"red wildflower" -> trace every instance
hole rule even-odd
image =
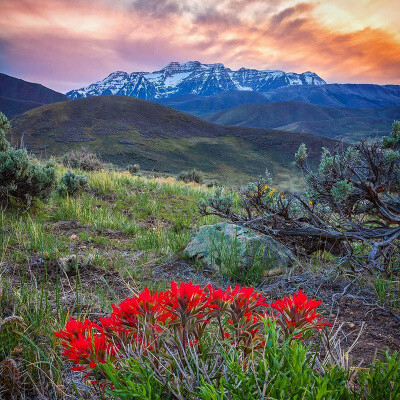
[[[271,307],[278,311],[280,314],[280,318],[278,322],[288,337],[296,331],[295,338],[301,338],[312,329],[321,329],[327,326],[331,326],[331,325],[322,321],[323,317],[314,310],[321,304],[321,301],[317,301],[313,299],[308,299],[307,295],[300,290],[298,293],[293,294],[293,296],[286,297],[271,304]]]
[[[170,313],[170,318],[175,319],[178,314],[182,315],[189,313],[193,315],[197,315],[207,307],[207,294],[199,285],[195,285],[191,282],[187,283],[182,282],[179,286],[175,281],[171,281],[171,288],[166,293],[167,297],[165,303],[166,308]]]
[[[112,334],[110,333],[118,332],[122,330],[122,327],[119,320],[114,317],[116,316],[112,315],[108,317],[100,317],[100,321],[102,329],[106,332]]]
[[[65,349],[62,355],[77,365],[71,369],[76,370],[85,370],[88,366],[92,369],[96,367],[97,363],[106,363],[109,358],[114,358],[116,353],[115,347],[104,334],[97,334],[93,336],[83,337],[73,340],[70,347]]]
[[[230,286],[225,291],[220,288],[215,289],[212,285],[208,284],[205,289],[208,291],[208,302],[207,306],[209,309],[211,314],[218,318],[222,316],[226,309],[229,304],[233,299]]]
[[[266,297],[255,291],[253,287],[240,287],[238,284],[230,293],[236,306],[249,309],[253,309],[257,307],[267,307],[270,305],[264,301]]]
[[[227,310],[231,318],[227,321],[237,329],[238,329],[240,325],[252,323],[253,324],[260,322],[258,313],[261,312],[263,307],[267,307],[268,305],[265,301],[265,296],[255,291],[253,287],[241,287],[238,285],[233,289],[228,288],[229,294],[227,295],[231,297]],[[242,328],[246,328],[243,325]]]
[[[78,320],[71,318],[66,324],[66,329],[55,332],[55,336],[62,339],[66,343],[75,339],[77,339],[90,333],[94,329],[101,331],[101,327],[97,324],[87,319],[83,321]]]
[[[267,316],[265,307],[269,306],[264,296],[252,287],[229,287],[225,290],[208,285],[203,288],[192,283],[181,283],[171,282],[171,288],[164,292],[153,291],[147,288],[133,297],[128,298],[117,305],[112,305],[113,311],[109,317],[100,319],[100,325],[87,319],[83,321],[72,319],[67,323],[65,328],[54,334],[62,340],[63,355],[75,364],[73,369],[82,371],[87,370],[86,380],[96,369],[96,379],[102,379],[100,364],[110,362],[114,363],[116,359],[124,357],[124,351],[133,347],[140,351],[143,357],[148,357],[150,352],[154,355],[162,355],[167,346],[175,351],[192,347],[192,351],[204,352],[203,336],[207,338],[218,332],[220,339],[225,345],[229,343],[241,350],[246,357],[254,351],[264,346],[263,319]],[[322,321],[322,317],[315,309],[322,303],[309,298],[300,290],[292,296],[278,300],[270,306],[274,311],[277,322],[282,328],[286,337],[303,339],[314,329],[321,329],[329,324]]]
[[[161,329],[156,322],[164,322],[167,316],[161,305],[165,302],[166,296],[164,292],[153,292],[146,287],[143,292],[141,292],[136,296],[132,298],[128,298],[119,304],[118,306],[112,305],[113,311],[111,315],[112,320],[105,320],[106,324],[119,324],[128,329],[138,329],[138,319],[145,320],[154,326],[156,330],[160,331]]]
[[[105,363],[109,357],[115,357],[116,348],[106,335],[101,326],[87,319],[83,321],[72,319],[67,322],[65,330],[61,330],[54,334],[63,340],[62,345],[64,350],[62,355],[77,365],[71,369],[75,370],[82,371],[88,367],[95,368],[98,363]]]

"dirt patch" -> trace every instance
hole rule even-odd
[[[389,310],[377,304],[375,291],[368,286],[362,286],[343,278],[331,278],[326,275],[318,276],[306,274],[300,275],[278,276],[267,279],[259,289],[265,293],[273,300],[296,291],[301,288],[310,296],[322,301],[321,308],[324,314],[331,323],[335,322],[335,326],[343,325],[343,332],[341,338],[343,349],[348,349],[354,342],[362,329],[361,334],[356,345],[350,354],[350,360],[355,364],[367,365],[377,358],[384,359],[383,351],[387,350],[391,351],[400,350],[400,319]]]
[[[384,309],[373,303],[368,303],[366,299],[362,298],[355,298],[344,296],[336,307],[339,322],[344,322],[343,332],[347,335],[347,340],[348,346],[355,341],[362,326],[365,326],[357,343],[350,355],[356,364],[362,362],[365,366],[375,358],[383,359],[383,352],[387,350],[394,351],[400,349],[400,320],[396,319],[389,311]]]
[[[59,233],[60,234],[65,235],[81,230],[87,230],[88,228],[87,226],[80,223],[76,220],[67,220],[65,221],[64,221],[47,222],[45,226],[55,233]]]
[[[200,271],[196,269],[193,265],[186,261],[176,258],[164,263],[150,266],[147,270],[147,278],[159,282],[165,282],[169,283],[172,279],[179,282],[186,282],[190,281],[204,287],[208,282],[216,286],[224,286],[224,283],[212,277],[212,270],[203,269]]]
[[[94,231],[97,235],[105,237],[112,239],[122,239],[120,240],[127,239],[132,239],[134,236],[131,234],[126,233],[119,230],[115,230],[106,228],[101,228],[103,229],[98,229]]]
[[[99,193],[99,191],[95,189],[92,189],[89,193],[95,198],[100,199],[105,202],[110,203],[114,203],[118,196],[116,194],[112,193]]]
[[[157,227],[165,229],[173,226],[172,222],[164,218],[160,218],[153,215],[146,217],[146,220],[140,222],[140,225],[144,227],[153,228]]]
[[[169,195],[167,195],[162,198],[165,200],[176,200],[182,203],[186,201],[184,197],[171,194]]]
[[[70,220],[66,221],[58,221],[45,224],[53,233],[57,233],[58,235],[69,236],[78,234],[80,232],[84,231],[93,235],[96,235],[110,239],[123,240],[128,240],[133,238],[134,236],[130,234],[117,230],[106,228],[97,229],[95,230],[90,228],[86,225],[82,224],[75,220]],[[84,241],[83,244],[90,244],[90,241]]]

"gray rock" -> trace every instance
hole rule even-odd
[[[286,247],[270,236],[253,232],[249,229],[242,226],[224,222],[218,224],[202,226],[193,234],[184,251],[186,257],[195,258],[204,265],[210,265],[214,270],[219,270],[222,263],[240,263],[248,266],[255,253],[260,257],[261,253],[266,265],[266,269],[285,268],[291,265],[295,258],[292,252]]]

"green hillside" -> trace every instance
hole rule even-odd
[[[266,167],[284,188],[298,184],[298,175],[294,174],[292,164],[294,154],[302,142],[306,143],[311,152],[310,157],[311,161],[319,159],[321,146],[334,147],[335,141],[305,133],[294,133],[238,127],[228,127],[217,125],[161,105],[131,97],[117,96],[99,96],[52,104],[33,109],[15,118],[12,122],[12,141],[16,145],[23,141],[23,145],[36,154],[59,156],[74,148],[84,147],[96,153],[105,161],[122,166],[132,163],[139,163],[144,170],[152,170],[162,172],[177,173],[184,169],[197,168],[204,172],[209,179],[216,179],[233,184],[244,183],[252,177],[264,174]]]
[[[333,138],[341,138],[352,141],[367,137],[383,136],[389,131],[393,121],[400,118],[400,107],[396,106],[376,109],[364,109],[336,108],[304,103],[295,101],[285,101],[281,102],[253,104],[245,104],[217,112],[207,117],[209,121],[223,125],[243,126],[261,129],[275,129],[293,132],[311,133],[317,135]]]

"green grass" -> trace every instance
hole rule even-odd
[[[193,230],[200,225],[216,222],[215,217],[200,217],[196,210],[198,201],[213,190],[204,186],[185,184],[172,178],[149,178],[131,175],[127,172],[103,171],[87,173],[89,188],[73,197],[63,197],[55,193],[47,204],[40,203],[28,211],[5,209],[0,212],[0,318],[10,315],[21,315],[28,327],[21,339],[24,374],[22,380],[26,388],[41,392],[44,396],[52,394],[57,398],[61,398],[72,389],[69,384],[65,386],[66,372],[53,332],[65,325],[66,319],[71,316],[97,316],[110,310],[110,305],[148,282],[147,270],[149,265],[157,264],[180,255]],[[63,271],[61,260],[78,253],[83,259],[90,257],[90,264]],[[56,165],[59,178],[65,173],[66,168]]]
[[[227,240],[224,235],[218,235],[216,230],[214,237],[210,237],[211,246],[210,251],[210,258],[212,263],[217,265],[219,273],[224,277],[233,282],[238,282],[244,285],[249,286],[259,284],[262,280],[266,271],[272,269],[275,261],[272,253],[265,258],[263,246],[259,243],[241,244],[236,237],[232,240]],[[245,259],[247,263],[243,263]]]
[[[3,209],[0,213],[0,319],[12,315],[19,315],[25,319],[26,329],[22,336],[18,354],[11,356],[20,360],[21,370],[20,380],[26,393],[40,393],[43,398],[63,399],[76,394],[68,367],[60,355],[60,349],[53,332],[62,328],[69,317],[89,317],[94,320],[110,312],[112,303],[117,303],[146,285],[155,289],[164,289],[168,284],[168,278],[162,279],[152,275],[152,268],[182,257],[182,251],[193,231],[199,226],[219,222],[216,217],[202,217],[197,211],[198,201],[215,190],[202,185],[188,184],[164,177],[155,178],[136,175],[125,172],[103,170],[96,172],[84,173],[88,178],[88,188],[72,197],[63,197],[56,192],[46,204],[38,203],[28,211],[13,209]],[[215,252],[215,257],[220,257],[221,275],[231,280],[249,284],[262,278],[265,265],[257,251],[250,270],[243,271],[237,259],[237,246],[228,247],[223,244]],[[389,282],[377,280],[375,286],[379,298],[386,304],[385,295]],[[74,255],[78,258],[76,264],[67,269],[63,267],[63,260]],[[63,166],[55,165],[59,178],[67,171]],[[399,305],[391,303],[392,308]],[[97,400],[101,397],[90,397]]]
[[[54,230],[55,221],[77,221],[78,225],[77,233],[80,239],[98,244],[111,242],[100,234],[103,229],[112,230],[121,236],[121,241],[114,240],[113,245],[120,245],[124,248],[133,248],[162,256],[172,256],[177,254],[189,237],[191,231],[196,225],[210,223],[216,218],[206,217],[199,217],[196,211],[198,201],[212,190],[202,186],[189,185],[177,182],[172,178],[155,178],[151,179],[135,176],[122,172],[101,171],[88,173],[90,192],[84,192],[75,197],[62,197],[55,195],[48,204],[40,206],[30,213],[20,213],[15,211],[1,212],[0,217],[2,228],[0,238],[0,247],[3,257],[23,256],[34,252],[47,254],[51,257],[68,253],[68,246],[72,241],[65,235]],[[62,175],[63,169],[59,168]]]
[[[91,254],[96,258],[96,265],[106,269],[110,268],[117,269],[118,265],[129,275],[134,274],[138,263],[160,262],[179,255],[187,242],[193,230],[198,226],[215,222],[216,217],[201,217],[197,212],[197,204],[200,199],[213,190],[203,186],[186,184],[176,181],[172,178],[149,178],[134,176],[126,172],[101,171],[88,173],[89,190],[73,197],[62,197],[56,194],[47,204],[40,204],[28,212],[13,210],[4,210],[0,212],[0,261],[7,265],[13,265],[22,268],[37,261],[57,263],[59,259],[74,253]],[[129,252],[141,255],[137,263],[126,263]],[[63,167],[57,167],[60,176],[66,171]]]
[[[386,306],[390,308],[395,310],[400,308],[400,282],[397,277],[386,278],[379,276],[373,278],[372,283],[377,295],[378,303],[382,306]]]
[[[145,138],[135,131],[118,134],[118,139],[112,136],[93,140],[84,144],[89,151],[99,154],[104,161],[123,166],[133,163],[139,163],[143,170],[177,174],[182,171],[197,168],[203,172],[207,182],[214,181],[229,185],[242,185],[265,173],[266,167],[275,178],[275,184],[280,184],[283,190],[290,187],[301,188],[301,174],[291,165],[294,159],[294,154],[297,149],[291,147],[290,143],[284,144],[288,150],[276,153],[268,147],[262,147],[256,144],[234,136],[222,137],[195,137],[171,138],[165,137]],[[48,145],[48,154],[61,156],[70,150],[70,143],[54,142],[51,137],[41,137],[39,146]],[[120,144],[118,140],[135,141],[134,150],[128,145]]]

